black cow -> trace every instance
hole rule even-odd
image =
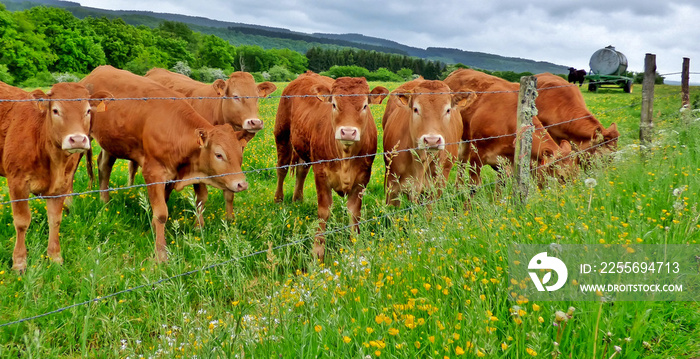
[[[587,73],[585,70],[578,70],[572,67],[569,68],[568,82],[570,83],[574,83],[579,82],[579,87],[583,84],[585,77]]]

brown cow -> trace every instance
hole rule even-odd
[[[89,139],[91,112],[104,111],[104,106],[98,98],[111,97],[110,93],[100,92],[93,94],[92,99],[86,87],[72,83],[60,83],[55,85],[45,95],[40,89],[30,93],[0,82],[0,99],[23,100],[42,99],[46,101],[12,102],[0,102],[0,175],[7,177],[10,199],[15,202],[11,203],[17,237],[13,254],[13,270],[24,271],[26,268],[26,233],[31,221],[31,214],[29,204],[26,200],[30,194],[49,196],[57,196],[66,195],[72,192],[74,175],[82,152],[90,147]],[[47,198],[47,214],[49,226],[48,256],[52,261],[62,264],[63,260],[60,252],[59,231],[65,197]]]
[[[156,261],[167,261],[164,227],[168,217],[166,197],[172,190],[180,190],[189,184],[200,183],[236,192],[247,189],[248,185],[241,170],[242,148],[245,143],[245,132],[236,132],[229,125],[212,125],[183,100],[167,100],[133,101],[114,101],[109,112],[95,116],[92,134],[102,148],[98,158],[100,190],[107,190],[113,163],[119,158],[134,161],[143,168],[143,176],[148,186],[148,194],[153,213],[153,225],[156,235]],[[149,79],[109,66],[99,66],[80,82],[95,91],[108,90],[117,98],[144,97],[156,97],[171,98],[180,96],[175,92]],[[197,193],[197,203],[204,203],[203,193]],[[105,191],[100,195],[104,201],[109,201],[109,194]],[[179,181],[166,186],[165,182],[171,180]]]
[[[477,98],[474,93],[450,94],[450,89],[443,81],[430,81],[419,78],[402,85],[392,92],[387,104],[382,123],[384,128],[383,145],[385,154],[384,158],[387,169],[385,180],[386,204],[399,205],[398,197],[400,193],[407,193],[410,200],[415,201],[415,195],[423,193],[434,180],[438,188],[443,188],[459,152],[459,143],[463,130],[462,118],[459,111]]]
[[[471,90],[484,93],[479,96],[474,103],[461,111],[464,125],[463,140],[472,140],[464,148],[464,152],[460,154],[460,158],[471,165],[471,183],[481,184],[480,173],[482,165],[489,165],[496,169],[498,165],[498,158],[503,157],[513,162],[515,149],[514,142],[517,124],[517,108],[519,85],[494,76],[470,69],[460,69],[453,72],[444,80],[452,90],[458,92]],[[534,166],[538,168],[538,177],[543,179],[544,172],[562,178],[570,176],[576,169],[571,153],[571,145],[566,141],[561,141],[560,147],[543,127],[535,115],[532,122],[535,127],[531,157]],[[558,166],[550,166],[554,162]]]
[[[567,140],[575,146],[592,154],[599,153],[608,153],[616,150],[618,138],[620,135],[614,122],[606,130],[587,108],[583,97],[579,89],[568,84],[566,80],[550,73],[536,74],[537,79],[538,95],[536,99],[536,106],[538,110],[538,117],[549,133],[556,141]]]
[[[189,98],[188,101],[197,112],[214,125],[229,124],[237,131],[244,130],[248,132],[245,140],[250,141],[255,134],[263,128],[263,121],[259,119],[258,110],[258,97],[266,97],[277,89],[272,82],[264,82],[256,85],[253,76],[246,72],[233,72],[226,81],[219,79],[212,84],[205,84],[194,80],[182,74],[174,73],[164,69],[154,68],[148,72],[145,76]],[[226,214],[229,219],[233,219],[233,192],[224,190],[224,194],[226,206]],[[136,169],[132,164],[130,168],[130,184],[132,184]],[[195,193],[200,191],[197,187],[202,185],[196,184],[195,189]],[[206,193],[206,188],[200,189]],[[200,99],[196,97],[203,97],[206,99]]]
[[[309,71],[291,82],[283,92],[277,114],[274,132],[277,146],[278,166],[286,166],[298,161],[312,162],[318,198],[318,216],[321,220],[319,234],[325,230],[332,203],[332,189],[342,196],[348,195],[347,207],[351,215],[351,224],[358,225],[363,191],[370,179],[372,163],[377,149],[377,129],[369,107],[369,103],[378,104],[389,94],[386,88],[377,85],[370,93],[366,79],[343,77],[335,80]],[[298,166],[296,170],[296,182],[293,200],[302,200],[304,181],[309,170],[308,166]],[[289,169],[285,167],[277,170],[278,179],[275,201],[283,201],[283,183]],[[322,261],[325,253],[325,238],[320,234],[315,240],[313,252]],[[363,157],[342,160],[354,156]]]

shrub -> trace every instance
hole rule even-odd
[[[14,81],[14,77],[9,73],[7,65],[0,64],[0,81],[1,81],[7,84],[13,84]]]
[[[65,72],[67,73],[52,73],[53,78],[56,83],[67,82],[78,82],[80,81],[80,77],[74,74]]]
[[[327,76],[332,78],[345,77],[363,77],[367,78],[369,75],[369,70],[358,66],[339,66],[335,65],[337,66],[333,66],[327,71],[322,72],[321,75]]]
[[[295,75],[291,73],[288,69],[280,65],[276,65],[270,68],[268,72],[269,76],[269,81],[280,82],[285,82],[293,80],[295,77]]]
[[[171,70],[176,73],[178,73],[189,77],[191,75],[192,71],[190,67],[186,62],[182,61],[178,61],[173,67]]]
[[[38,73],[33,77],[26,80],[19,85],[19,87],[26,88],[30,88],[49,87],[56,83],[56,81],[51,73],[47,71],[43,71]]]
[[[218,79],[226,80],[229,76],[223,70],[218,68],[203,67],[192,71],[191,77],[196,80],[207,83],[211,83]]]
[[[253,72],[251,73],[250,73],[253,77],[256,83],[262,82],[266,81],[270,74],[257,72]],[[267,79],[264,75],[265,74],[267,74],[268,75]]]
[[[372,72],[365,78],[369,81],[385,81],[400,82],[404,80],[402,77],[385,68],[380,68],[375,71],[376,72]]]

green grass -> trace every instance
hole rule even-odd
[[[273,203],[276,174],[270,171],[248,174],[251,189],[235,196],[236,220],[225,222],[222,192],[213,189],[205,211],[206,227],[194,228],[192,190],[172,195],[167,233],[170,262],[160,266],[152,261],[154,246],[144,188],[113,192],[110,204],[100,203],[97,193],[77,196],[61,227],[64,266],[52,265],[45,256],[48,232],[43,201],[31,201],[33,219],[28,235],[28,271],[21,277],[10,270],[14,236],[10,206],[0,207],[0,324],[144,285],[133,291],[26,322],[0,328],[0,357],[252,357],[498,357],[507,358],[550,357],[558,334],[553,324],[555,311],[577,308],[560,335],[560,358],[592,358],[610,358],[615,344],[623,349],[617,357],[686,358],[700,356],[700,306],[692,302],[536,302],[509,302],[506,246],[513,241],[540,243],[616,243],[629,241],[647,243],[697,243],[699,237],[700,139],[696,136],[700,123],[682,125],[679,117],[680,87],[657,86],[654,119],[659,139],[649,155],[642,159],[634,146],[638,143],[641,88],[630,94],[605,89],[584,95],[590,109],[606,126],[616,121],[622,134],[619,153],[611,163],[593,166],[570,183],[535,190],[526,206],[512,203],[507,190],[479,189],[467,211],[461,194],[451,187],[436,204],[426,207],[385,207],[383,191],[383,159],[378,155],[364,200],[362,232],[357,236],[345,231],[329,235],[326,263],[318,265],[310,255],[310,237],[316,229],[316,198],[311,175],[307,181],[305,201],[291,204],[292,178],[288,176],[284,204]],[[278,98],[262,100],[260,114],[267,127],[245,148],[244,169],[270,168],[276,165],[273,125]],[[348,224],[343,199],[336,196],[328,229]],[[126,162],[118,161],[110,186],[126,186]],[[687,186],[681,211],[674,210],[673,188]],[[76,177],[76,191],[87,190],[87,177],[82,165]],[[589,192],[582,179],[598,179],[588,211]],[[385,106],[371,108],[379,124]],[[3,178],[0,201],[9,200]],[[178,277],[161,283],[148,285],[172,276]],[[399,84],[383,84],[391,90]],[[207,268],[185,276],[179,274]],[[483,174],[493,179],[492,170]]]

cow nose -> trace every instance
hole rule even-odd
[[[420,145],[425,148],[436,148],[440,149],[444,148],[444,140],[443,136],[439,135],[423,135],[420,139]]]
[[[70,151],[79,151],[86,150],[90,148],[90,142],[88,136],[81,134],[72,134],[65,137],[62,144],[62,149]]]
[[[248,119],[244,121],[243,128],[246,130],[253,132],[263,129],[264,124],[262,120],[255,118],[253,119]]]
[[[339,130],[339,137],[338,139],[342,141],[357,141],[359,136],[358,135],[359,132],[357,128],[349,127],[341,127]]]
[[[243,181],[234,182],[230,187],[230,189],[234,192],[240,192],[248,189],[249,185],[248,185],[247,181],[243,180]]]

